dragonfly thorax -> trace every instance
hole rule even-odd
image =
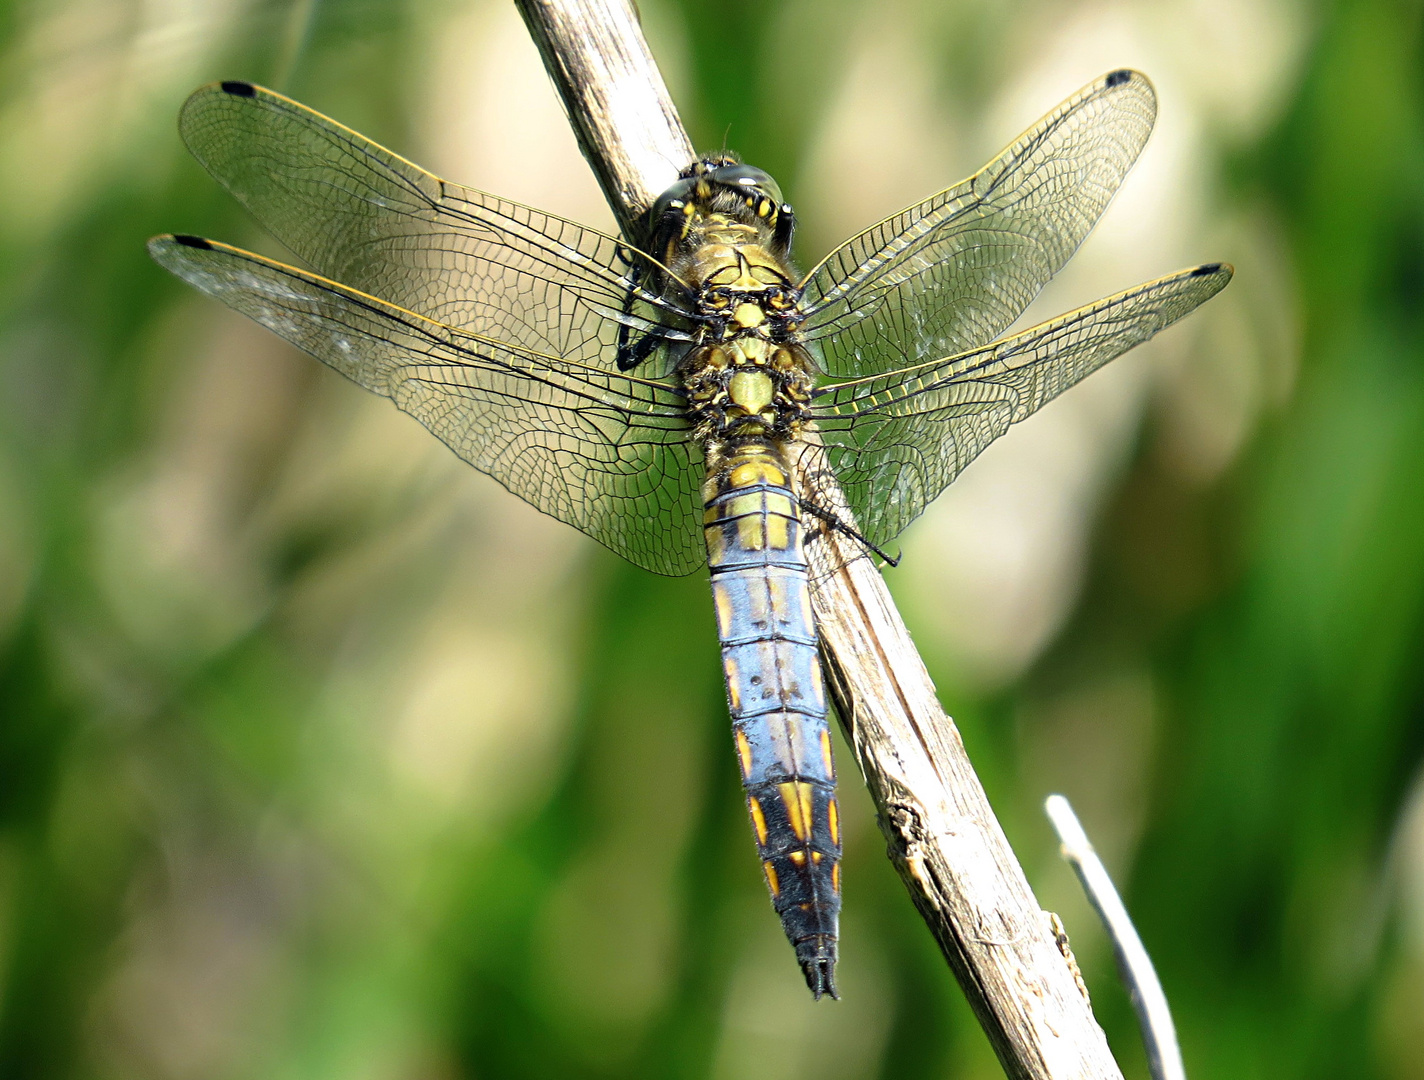
[[[791,273],[785,261],[764,243],[765,239],[739,227],[707,229],[703,235],[710,237],[708,242],[691,247],[674,261],[673,271],[695,289],[704,305],[735,297],[737,293],[764,295],[769,304],[774,297],[783,310],[791,304],[795,294]]]
[[[813,380],[809,358],[798,345],[772,342],[762,332],[765,321],[750,327],[742,327],[722,341],[693,349],[683,365],[683,377],[694,422],[694,435],[704,443],[754,435],[768,435],[780,438],[792,437],[807,420]]]
[[[790,213],[769,176],[747,165],[707,161],[699,163],[659,201],[654,220],[660,222],[670,270],[692,290],[699,325],[696,343],[679,366],[694,424],[694,435],[705,444],[756,437],[791,438],[808,418],[814,368],[799,340],[800,292],[789,263]]]

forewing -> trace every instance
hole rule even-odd
[[[993,439],[1090,373],[1185,316],[1224,287],[1233,273],[1225,264],[1209,264],[1147,283],[974,351],[932,363],[822,388],[813,405],[813,415],[827,448],[828,460],[850,503],[860,531],[875,545],[885,545],[913,520]]]
[[[663,574],[687,574],[704,563],[698,491],[702,468],[701,451],[690,441],[682,400],[671,386],[592,367],[460,331],[336,283],[229,246],[197,238],[165,236],[150,241],[150,252],[161,265],[410,413],[465,460],[541,510],[574,526],[641,567]]]
[[[675,304],[642,291],[625,313],[633,251],[617,239],[557,217],[444,181],[340,124],[281,95],[251,84],[229,82],[202,87],[185,102],[178,125],[189,150],[273,235],[321,275],[425,317],[481,336],[591,365],[612,367],[620,322],[632,325],[635,334],[657,325],[676,331],[685,325]]]
[[[974,176],[876,225],[835,250],[806,277],[804,336],[816,343],[825,373],[835,379],[856,378],[976,349],[1003,333],[1069,258],[1098,220],[1148,138],[1155,119],[1155,94],[1146,75],[1123,69],[1097,80],[1049,114]]]

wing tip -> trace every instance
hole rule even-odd
[[[1151,102],[1151,106],[1155,116],[1156,98],[1155,87],[1146,74],[1136,69],[1124,67],[1112,71],[1103,76],[1096,86],[1096,92],[1104,92],[1118,90],[1125,87],[1136,87],[1139,93],[1145,95]]]
[[[180,247],[203,251],[212,251],[217,248],[211,241],[195,235],[187,234],[160,234],[149,239],[146,246],[150,256],[164,266],[169,266],[169,260],[182,257],[176,255],[174,249]]]
[[[1193,278],[1214,277],[1221,277],[1224,284],[1234,276],[1234,268],[1231,264],[1223,262],[1213,262],[1198,265],[1189,272],[1189,277]]]
[[[162,261],[161,256],[175,246],[187,247],[192,249],[208,251],[214,250],[215,245],[206,239],[195,235],[187,234],[161,234],[152,237],[148,240],[146,246],[151,256]]]

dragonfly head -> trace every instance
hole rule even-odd
[[[725,154],[702,157],[682,172],[678,181],[662,194],[648,213],[649,248],[669,265],[681,245],[687,241],[700,222],[715,214],[766,233],[769,246],[782,258],[789,256],[794,220],[792,209],[784,200],[777,182],[767,173]]]

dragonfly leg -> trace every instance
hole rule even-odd
[[[873,543],[856,529],[842,521],[839,516],[802,499],[799,504],[800,508],[820,520],[835,531],[850,538],[876,555],[893,568],[898,566],[902,555],[891,556]]]

